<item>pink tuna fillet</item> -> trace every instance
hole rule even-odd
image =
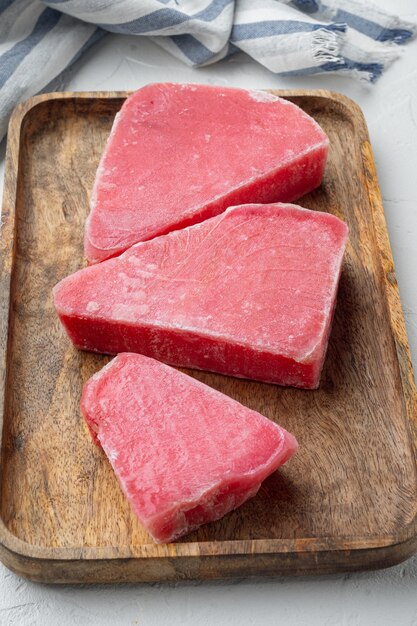
[[[328,138],[317,123],[294,104],[265,92],[199,85],[153,84],[140,89],[127,99],[116,118],[98,170],[92,195],[91,208],[85,231],[85,255],[91,264],[119,254],[134,244],[204,220],[222,212],[229,206],[253,202],[292,202],[321,184],[328,149]]]
[[[267,418],[188,376],[154,360],[140,355],[122,353],[88,381],[84,388],[81,404],[82,410],[93,435],[102,446],[110,461],[122,488],[140,521],[157,542],[170,542],[203,524],[218,519],[256,494],[263,480],[291,457],[297,449],[297,442],[293,436]]]
[[[317,388],[326,351],[347,235],[347,224],[330,214],[303,209],[293,205],[277,204],[273,205],[248,205],[231,208],[222,214],[204,222],[134,246],[121,256],[81,270],[61,281],[54,289],[55,308],[71,339],[78,348],[113,354],[126,351],[142,353],[173,365],[216,371],[224,374],[307,388]]]

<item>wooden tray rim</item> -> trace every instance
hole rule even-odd
[[[388,566],[408,558],[417,550],[417,512],[415,517],[396,534],[383,537],[361,536],[341,536],[335,541],[324,538],[238,540],[180,543],[163,545],[149,544],[136,547],[97,547],[57,548],[32,545],[22,540],[9,531],[0,517],[0,557],[7,566],[14,570],[40,580],[32,571],[37,562],[49,561],[67,563],[81,559],[92,562],[151,559],[208,557],[212,559],[237,555],[281,555],[294,553],[298,557],[307,556],[305,573],[320,571],[314,565],[318,553],[328,554],[332,562],[331,554],[365,553],[374,557],[374,561]],[[394,338],[399,366],[411,443],[415,457],[417,453],[417,395],[402,309],[375,166],[366,123],[361,109],[354,101],[340,93],[320,89],[268,90],[281,97],[314,97],[334,101],[356,114],[359,137],[362,145],[363,183],[369,199],[389,310],[391,331]],[[2,323],[0,328],[0,450],[2,441],[7,382],[7,356],[9,335],[11,279],[13,274],[16,224],[15,207],[19,172],[20,138],[26,116],[38,106],[50,100],[126,99],[132,91],[92,92],[56,92],[35,96],[18,105],[13,112],[9,125],[4,183],[4,193],[0,235],[0,319]],[[349,568],[330,567],[329,572]],[[322,569],[327,571],[324,557]],[[284,568],[290,574],[292,568]]]

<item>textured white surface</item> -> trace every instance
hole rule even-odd
[[[168,585],[92,586],[87,588],[43,586],[27,582],[0,565],[0,626],[56,626],[89,625],[192,626],[196,625],[269,626],[284,623],[288,626],[417,626],[417,556],[401,565],[384,571],[328,577]],[[364,111],[369,126],[383,198],[414,366],[417,362],[417,191],[416,182],[417,160],[417,40],[404,47],[404,56],[391,67],[372,89],[338,77],[326,77],[282,79],[274,76],[242,55],[210,67],[196,70],[182,65],[148,40],[111,35],[78,62],[63,86],[67,90],[95,90],[134,89],[153,81],[189,81],[254,88],[326,88],[342,92],[357,101]],[[378,0],[377,5],[397,12],[404,18],[417,22],[417,5],[415,0]]]

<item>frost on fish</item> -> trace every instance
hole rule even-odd
[[[99,376],[95,375],[85,384],[81,402],[81,408],[95,440],[102,445],[123,490],[138,518],[157,542],[170,542],[203,524],[216,520],[255,495],[264,479],[289,459],[297,450],[297,442],[291,434],[265,417],[198,381],[165,365],[141,355],[119,354]]]
[[[116,118],[98,169],[93,189],[90,211],[85,230],[85,254],[90,263],[96,263],[119,254],[133,244],[204,220],[222,212],[229,206],[252,202],[293,201],[321,184],[328,148],[328,139],[317,123],[293,103],[266,92],[202,85],[150,84],[140,89],[127,99]]]
[[[286,204],[248,205],[229,208],[222,214],[196,225],[135,245],[120,256],[82,270],[60,282],[54,290],[54,302],[61,320],[74,344],[79,348],[112,354],[126,351],[142,353],[169,364],[218,372],[229,375],[306,388],[317,388],[326,352],[347,235],[347,225],[333,215]],[[97,303],[98,311],[92,311],[91,302]]]

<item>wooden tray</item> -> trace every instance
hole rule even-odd
[[[335,320],[320,389],[314,393],[198,372],[191,374],[281,423],[298,437],[301,449],[292,463],[266,480],[257,497],[218,522],[206,526],[175,544],[155,546],[133,515],[102,452],[92,444],[79,411],[81,385],[109,359],[77,351],[71,346],[52,308],[51,288],[63,277],[81,267],[83,227],[96,168],[115,114],[127,93],[49,94],[33,98],[17,108],[10,125],[1,238],[1,327],[0,348],[2,428],[0,519],[0,556],[6,566],[37,581],[78,582],[160,581],[199,578],[205,579],[256,575],[321,573],[383,567],[399,562],[417,551],[416,396],[401,307],[368,134],[360,108],[343,96],[323,91],[277,92],[301,106],[323,126],[331,141],[330,157],[323,186],[300,201],[302,205],[335,213],[349,223],[350,239],[345,260]]]

